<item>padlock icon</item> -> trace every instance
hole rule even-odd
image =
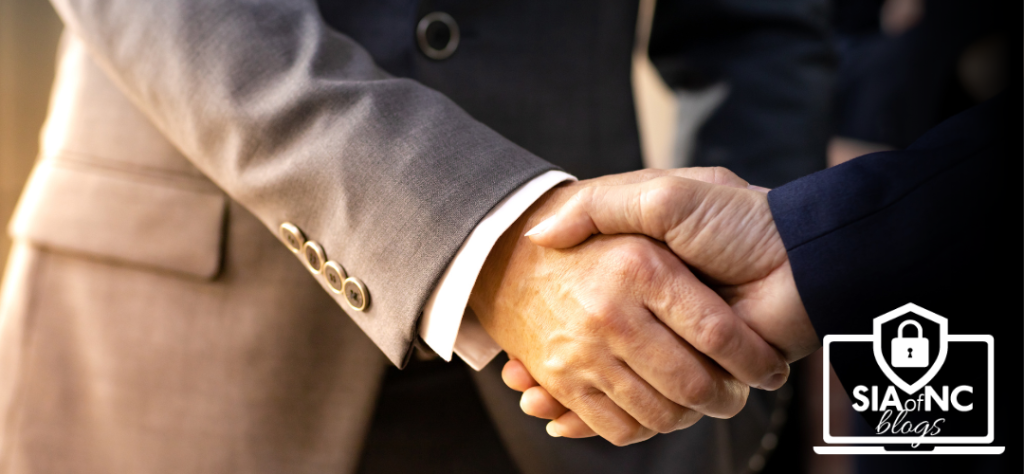
[[[929,363],[929,340],[924,337],[922,326],[917,322],[913,320],[906,320],[898,327],[898,337],[891,341],[891,367],[927,367]],[[904,337],[904,330],[907,325],[914,325],[917,329],[918,333],[916,338],[908,338]]]

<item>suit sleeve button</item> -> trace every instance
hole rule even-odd
[[[347,302],[351,308],[357,311],[365,311],[369,304],[369,294],[367,289],[363,283],[358,278],[350,277],[344,281],[344,294]]]
[[[324,277],[331,291],[337,294],[341,294],[344,288],[344,281],[347,277],[347,274],[343,267],[334,261],[328,261],[323,268]]]
[[[303,245],[303,251],[304,261],[308,269],[315,274],[319,274],[323,268],[326,259],[324,251],[320,245],[314,241],[310,240]]]
[[[302,231],[296,226],[288,222],[286,222],[280,225],[279,232],[280,236],[288,247],[293,253],[297,253],[302,249],[303,245],[306,241]]]

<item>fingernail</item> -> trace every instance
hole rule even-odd
[[[767,194],[770,190],[771,189],[755,185],[748,185],[748,189],[751,190]]]
[[[550,437],[561,437],[561,435],[556,432],[555,427],[555,423],[556,422],[552,421],[546,425],[546,430]]]
[[[529,230],[524,236],[528,237],[530,236],[539,234],[547,230],[553,222],[554,216],[551,216]]]

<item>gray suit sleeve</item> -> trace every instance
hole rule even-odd
[[[441,273],[467,235],[490,208],[529,179],[555,166],[530,154],[473,119],[444,96],[412,80],[389,77],[354,41],[326,27],[313,0],[176,0],[52,0],[68,29],[83,39],[93,57],[175,146],[230,196],[250,210],[274,233],[282,222],[292,222],[369,288],[372,303],[366,312],[346,311],[395,364],[402,366],[410,350],[421,308]]]

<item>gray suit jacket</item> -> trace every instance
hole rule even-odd
[[[282,222],[292,222],[369,288],[373,304],[365,313],[348,313],[395,364],[402,365],[410,350],[420,309],[446,264],[479,219],[506,194],[557,163],[585,177],[632,170],[641,165],[629,77],[637,7],[636,2],[503,2],[486,7],[453,3],[433,6],[411,2],[322,2],[327,18],[371,47],[389,69],[417,80],[397,78],[379,67],[364,47],[327,25],[314,1],[255,1],[242,4],[217,0],[166,2],[55,0],[55,6],[71,32],[84,43],[91,56],[168,141],[206,177],[275,231]],[[434,62],[412,49],[415,18],[432,9],[442,9],[457,17],[463,37],[454,56]],[[764,14],[770,17],[806,15],[781,8]]]
[[[19,242],[6,277],[0,322],[0,407],[6,415],[0,436],[0,469],[34,473],[33,462],[105,472],[128,457],[173,471],[342,470],[352,467],[383,365],[366,340],[338,317],[341,307],[393,364],[402,365],[411,352],[422,305],[454,253],[482,216],[507,194],[557,163],[580,178],[636,169],[641,165],[629,76],[637,3],[612,1],[463,3],[251,1],[53,0],[67,27],[41,158],[10,227]],[[725,450],[714,456],[694,456],[694,465],[722,471],[742,470],[768,425],[772,400],[765,400],[731,425],[711,420],[682,435]],[[310,276],[275,237],[281,223],[292,222],[368,287],[372,302],[366,312],[351,311],[320,276]],[[414,32],[419,17],[433,9],[448,11],[458,22],[463,37],[455,54],[442,62],[417,53]],[[653,465],[671,472],[677,457],[651,458],[650,451],[675,452],[682,437],[663,437],[621,460],[620,468]],[[518,412],[494,373],[482,390],[499,418]],[[208,420],[194,418],[196,406],[218,415]],[[169,448],[169,431],[188,434]],[[172,406],[194,407],[175,417]],[[109,447],[123,458],[103,458]]]
[[[242,4],[217,0],[198,0],[185,2],[79,1],[54,2],[69,31],[83,42],[90,55],[162,134],[161,146],[179,150],[205,177],[250,211],[275,233],[283,222],[292,222],[369,288],[373,303],[365,313],[348,313],[395,364],[401,365],[409,352],[422,305],[445,266],[474,225],[501,197],[552,166],[470,117],[451,100],[416,81],[395,78],[378,68],[363,48],[325,25],[313,1],[259,1]]]

